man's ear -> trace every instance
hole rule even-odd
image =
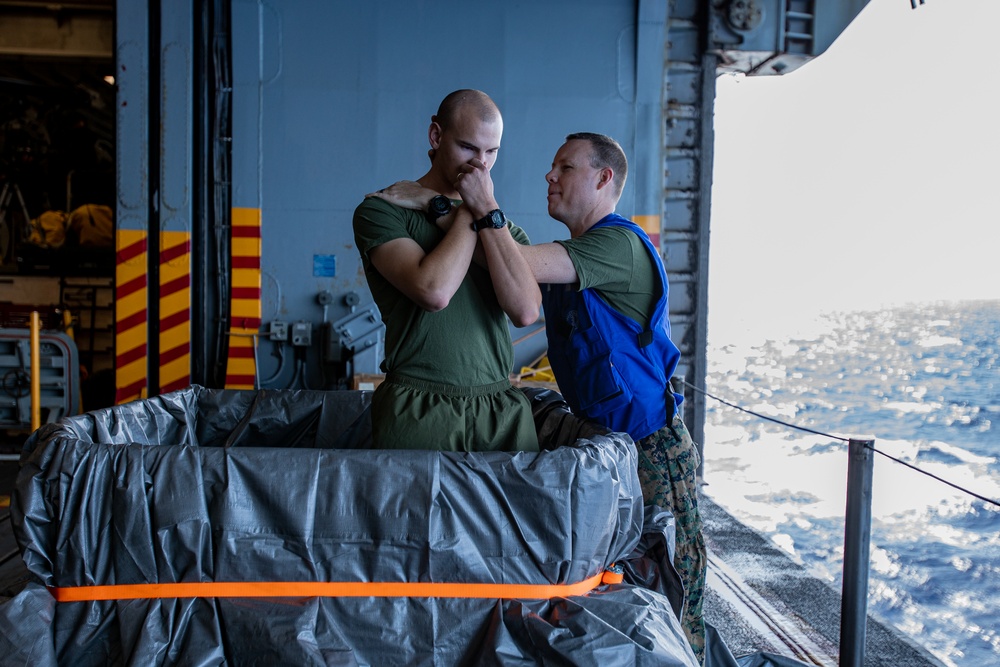
[[[436,116],[432,116],[432,120],[428,132],[428,137],[431,147],[436,150],[440,145],[442,133],[442,128],[436,120]]]
[[[609,166],[604,168],[599,171],[599,178],[597,186],[599,190],[608,185],[612,184],[614,179],[614,172]]]

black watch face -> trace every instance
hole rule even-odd
[[[451,201],[446,197],[442,195],[437,195],[430,200],[430,210],[436,217],[440,217],[449,213],[452,207]]]
[[[499,209],[494,209],[485,216],[472,224],[473,229],[477,231],[489,228],[499,229],[506,227],[506,218],[503,212]]]

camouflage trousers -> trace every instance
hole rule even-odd
[[[638,474],[645,504],[654,504],[673,513],[676,524],[676,546],[674,564],[686,589],[681,620],[681,625],[700,663],[704,664],[705,644],[705,628],[703,616],[703,602],[707,565],[707,553],[702,531],[702,523],[698,507],[696,471],[701,461],[694,442],[680,416],[675,414],[672,424],[663,428],[637,442],[638,460]]]

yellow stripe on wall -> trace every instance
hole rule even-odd
[[[116,330],[115,335],[115,381],[116,385],[115,402],[119,404],[145,397],[148,391],[147,354],[146,344],[148,339],[147,307],[148,289],[146,278],[148,273],[147,258],[147,233],[143,230],[117,229],[116,234],[116,257],[115,282],[116,286],[115,309]]]
[[[659,233],[660,229],[660,216],[652,215],[638,215],[633,216],[632,221],[649,234],[655,233]]]
[[[190,233],[186,231],[166,231],[160,233],[159,310],[160,325],[159,344],[159,388],[161,393],[182,389],[190,384],[191,298]]]
[[[259,209],[234,208],[232,212],[231,249],[232,272],[231,281],[232,288],[230,320],[229,354],[227,359],[226,388],[239,389],[255,389],[256,365],[254,354],[254,336],[259,332],[262,311],[261,300],[261,272],[260,265],[262,250],[261,227],[261,213]]]

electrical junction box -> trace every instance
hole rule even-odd
[[[280,321],[271,321],[269,327],[269,338],[273,341],[286,341],[288,338],[288,326],[286,322]]]
[[[311,345],[311,338],[312,326],[311,322],[301,321],[292,324],[291,338],[292,344],[296,346],[307,346]]]

